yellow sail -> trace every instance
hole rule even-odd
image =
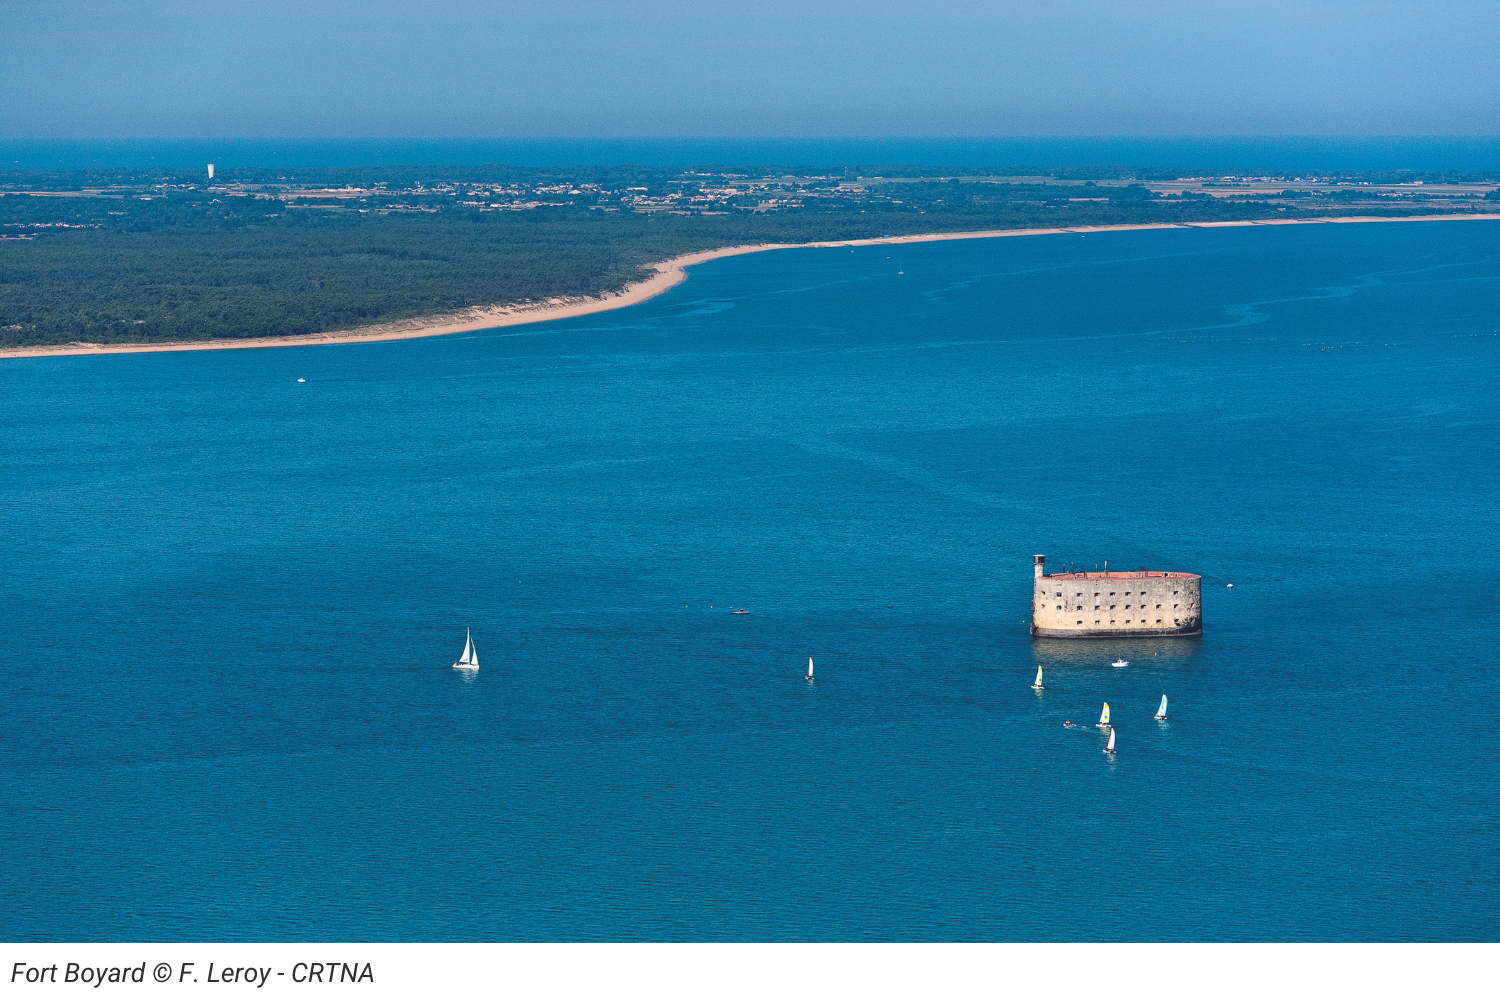
[[[1108,703],[1105,701],[1099,722],[1100,727],[1109,725],[1110,717],[1110,711]]]
[[[1038,665],[1035,681],[1033,687],[1036,688],[1041,688],[1043,685],[1043,674],[1042,667]]]

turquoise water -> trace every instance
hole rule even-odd
[[[0,856],[0,939],[209,940],[855,939],[986,940],[1494,939],[1498,861],[1495,618],[1500,223],[1463,222],[1152,231],[766,253],[704,264],[672,292],[632,309],[526,328],[364,346],[0,360]],[[1071,642],[1028,638],[1031,556],[1204,574],[1202,638]],[[1088,722],[1110,701],[1121,751],[1110,760]],[[472,626],[483,666],[471,679],[449,669]],[[1150,718],[1162,692],[1172,697],[1170,722]]]

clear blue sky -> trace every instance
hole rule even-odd
[[[261,0],[255,3],[159,0],[7,0],[0,8],[0,136],[19,138],[250,136],[525,136],[1500,135],[1500,1],[1385,2],[1245,0],[1080,2],[936,0],[847,4],[786,0],[506,3],[471,0]]]

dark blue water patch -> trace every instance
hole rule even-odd
[[[818,167],[908,164],[972,168],[1008,167],[1071,167],[1107,164],[1217,172],[1275,172],[1500,170],[1500,136],[1347,137],[1339,136],[1127,136],[1087,137],[652,138],[355,138],[80,139],[0,140],[0,165],[9,169],[46,170],[133,168],[191,169],[213,162],[219,168],[327,168],[430,164],[464,166],[502,163],[525,167],[631,164],[653,167],[707,165],[769,165]]]
[[[0,672],[1,851],[0,936],[6,939],[391,940],[1482,940],[1492,937],[1496,861],[1492,646],[1496,541],[1500,226],[1472,222],[1138,232],[779,252],[713,261],[659,299],[622,311],[460,337],[313,348],[0,361]],[[1031,553],[1062,563],[1204,573],[1203,637],[1079,642],[1028,638]],[[472,678],[449,669],[472,626],[483,666]],[[1113,760],[1092,723],[1108,699],[1119,736]],[[1172,718],[1150,718],[1166,692]]]

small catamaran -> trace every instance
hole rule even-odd
[[[1107,744],[1103,752],[1112,756],[1115,752],[1116,731],[1111,727]]]
[[[1103,729],[1110,729],[1110,711],[1108,703],[1104,702],[1102,712],[1097,727]]]
[[[1044,690],[1043,679],[1043,671],[1041,665],[1037,665],[1037,670],[1036,677],[1032,687],[1035,690]]]
[[[814,681],[814,667],[813,660],[810,656],[807,673],[805,679],[809,681]]]
[[[477,671],[479,667],[477,651],[473,644],[470,630],[466,629],[466,644],[462,655],[458,661],[453,664],[453,669],[467,671]]]
[[[1156,720],[1168,720],[1168,700],[1167,696],[1163,694],[1159,708],[1155,716]]]

